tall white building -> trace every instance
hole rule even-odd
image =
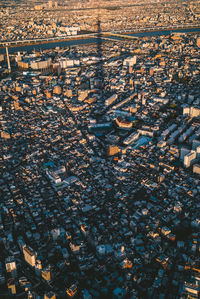
[[[24,259],[25,259],[27,263],[28,263],[33,267],[35,267],[36,261],[36,254],[33,250],[33,249],[25,245],[23,248]]]
[[[200,174],[200,164],[194,164],[193,167],[193,173]]]
[[[123,63],[124,66],[129,66],[127,67],[135,65],[137,60],[137,57],[135,56],[131,57],[129,57],[124,60]]]
[[[114,101],[115,103],[116,98],[117,100],[118,95],[116,94],[113,95],[107,99],[105,100],[105,104],[106,106],[110,106]]]
[[[191,162],[196,158],[196,151],[192,151],[190,152],[184,156],[184,166],[187,168],[191,166]]]
[[[13,256],[9,256],[11,257],[6,258],[5,262],[6,270],[7,272],[11,273],[11,275],[13,278],[17,276],[17,269],[15,260]]]

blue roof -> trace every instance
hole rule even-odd
[[[143,136],[141,136],[136,142],[132,144],[132,148],[137,149],[142,146],[147,145],[151,140],[151,138]]]
[[[44,167],[54,167],[56,165],[51,161],[50,161],[46,163],[45,162]]]
[[[117,287],[113,292],[113,295],[117,297],[115,298],[123,298],[125,294],[125,291],[121,288]]]

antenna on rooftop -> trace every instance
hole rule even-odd
[[[8,69],[9,73],[11,73],[10,59],[9,58],[8,47],[6,47],[6,53],[7,57]]]

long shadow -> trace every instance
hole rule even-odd
[[[100,95],[101,93],[102,95],[104,88],[104,83],[105,85],[104,78],[105,78],[103,64],[103,55],[102,42],[101,27],[101,23],[100,19],[98,19],[97,24],[97,54],[99,61],[96,66],[95,82],[94,87],[98,89]]]

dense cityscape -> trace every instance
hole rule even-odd
[[[1,198],[0,225],[0,298],[57,299],[67,298],[132,299],[183,299],[200,298],[200,1],[148,1],[94,1],[30,1],[0,1],[0,194]]]

